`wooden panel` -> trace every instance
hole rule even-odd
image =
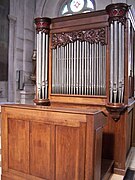
[[[134,105],[133,112],[133,119],[132,132],[132,146],[134,146],[135,148],[135,107]]]
[[[84,148],[79,146],[79,128],[70,127],[58,126],[56,128],[56,180],[72,180],[70,179],[79,180],[84,179],[83,172],[84,174],[84,166],[83,164],[82,169],[79,169],[79,164],[81,161],[82,160],[84,163],[84,156],[82,153],[82,158],[83,159],[79,159],[79,148]],[[79,176],[79,172],[81,176],[80,178]],[[82,171],[83,173],[80,172]],[[83,179],[82,177],[83,175]]]
[[[50,129],[50,125],[41,123],[32,123],[31,121],[30,126],[30,174],[47,179],[50,179],[50,133],[51,133]]]
[[[10,180],[27,180],[25,179],[34,180],[83,180],[87,180],[91,179],[96,180],[100,179],[100,173],[95,172],[100,172],[100,168],[102,141],[102,130],[101,130],[105,120],[102,113],[98,111],[82,110],[75,108],[70,109],[54,108],[41,108],[33,106],[26,107],[17,105],[14,107],[3,107],[2,122],[3,123],[2,127],[4,128],[2,132],[2,142],[4,142],[3,149],[2,160],[3,158],[2,173],[2,179],[6,178]],[[4,140],[6,136],[6,142]]]
[[[8,130],[9,136],[8,140],[9,152],[9,168],[17,170],[25,173],[29,173],[29,123],[25,121],[22,120],[8,119]]]
[[[94,168],[95,169],[97,170],[95,171],[94,172],[94,179],[100,179],[101,173],[101,157],[100,159],[101,155],[101,151],[102,149],[98,147],[102,147],[102,128],[99,128],[95,130],[95,149],[94,154],[95,152],[94,159],[94,163],[95,161]]]
[[[127,125],[127,132],[126,141],[127,149],[126,153],[128,153],[130,149],[131,145],[132,135],[132,124],[133,114],[133,110],[132,110],[128,113],[128,117],[126,121]]]

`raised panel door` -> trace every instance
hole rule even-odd
[[[50,179],[50,172],[51,168],[50,165],[50,161],[51,153],[50,155],[51,149],[50,150],[51,142],[50,144],[51,138],[51,132],[50,125],[44,123],[32,122],[30,124],[30,174],[38,177],[46,179]]]
[[[79,127],[61,126],[56,126],[56,180],[80,180],[84,179],[84,161],[85,157],[84,153],[85,141],[85,126]]]
[[[22,120],[8,119],[8,148],[9,156],[8,154],[9,160],[9,168],[15,170],[20,171],[24,173],[29,173],[29,122],[24,121]]]

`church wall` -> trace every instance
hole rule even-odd
[[[32,62],[31,58],[34,46],[34,28],[33,23],[35,7],[35,1],[27,0],[23,1],[19,0],[19,1],[15,0],[10,2],[10,12],[9,16],[10,28],[10,34],[9,41],[10,39],[9,56],[9,75],[10,77],[11,71],[13,74],[11,78],[10,78],[8,89],[9,98],[7,99],[10,101],[14,101],[20,103],[21,101],[21,96],[22,94],[26,96],[27,92],[27,87],[30,83],[31,91],[33,94],[33,86],[31,85],[30,76],[32,69]],[[23,80],[22,89],[18,88],[18,71],[24,72],[21,74]]]
[[[39,12],[41,13],[39,15],[42,16],[52,17],[56,17],[58,16],[59,8],[63,1],[61,0],[46,0],[46,4],[45,2],[44,7],[40,8],[42,9],[42,15],[40,10]],[[126,3],[130,5],[134,5],[135,8],[135,1],[133,0],[106,0],[108,1],[104,0],[95,0],[96,8],[96,10],[100,10],[105,8],[108,4],[113,3],[122,3],[120,2]],[[40,0],[40,2],[39,4],[39,2],[35,4],[37,5],[36,6],[40,4],[40,6],[45,1],[41,0],[43,1]],[[38,14],[37,10],[36,13],[37,11],[36,15],[38,15]],[[37,9],[38,11],[38,8]]]

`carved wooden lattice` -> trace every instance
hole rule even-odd
[[[99,29],[94,29],[82,31],[68,32],[59,33],[55,34],[52,35],[52,48],[56,48],[57,46],[61,47],[59,46],[64,46],[68,44],[69,43],[75,42],[77,40],[82,41],[86,41],[93,44],[94,43],[102,42],[100,43],[103,45],[107,44],[106,31],[106,29],[105,28],[101,28]]]

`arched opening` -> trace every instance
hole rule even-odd
[[[71,1],[66,1],[62,4],[60,9],[59,12],[59,16],[65,16],[74,14],[83,13],[90,12],[95,10],[95,4],[94,0],[69,0]]]

